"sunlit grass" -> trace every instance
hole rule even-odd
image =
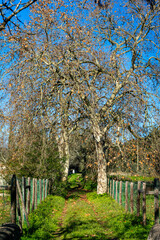
[[[81,190],[82,191],[71,191],[65,200],[63,197],[52,196],[48,197],[43,203],[39,205],[37,210],[32,213],[29,218],[30,223],[30,227],[24,230],[25,233],[22,240],[34,240],[39,239],[43,240],[48,239],[48,240],[55,239],[59,240],[80,239],[85,240],[83,239],[112,240],[123,240],[137,240],[146,239],[153,224],[153,220],[147,219],[147,226],[142,226],[142,217],[137,218],[137,216],[126,212],[116,201],[106,194],[102,195],[97,195],[96,192],[91,192],[86,194],[86,192]]]
[[[9,193],[6,190],[5,193],[2,191],[1,190],[0,197],[0,225],[4,223],[10,222],[10,197]]]

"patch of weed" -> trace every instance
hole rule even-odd
[[[109,196],[105,194],[106,195],[100,195],[100,196],[95,193],[88,193],[87,195],[89,200],[94,206],[94,208],[98,215],[98,217],[102,223],[102,225],[106,228],[110,229],[111,232],[113,237],[117,237],[119,239],[137,239],[135,240],[142,239],[147,239],[150,230],[153,225],[153,221],[149,219],[147,221],[147,226],[143,226],[142,223],[142,216],[138,217],[135,215],[128,213],[126,213],[122,207],[114,200]]]
[[[22,239],[21,237],[22,240],[35,239],[40,239],[42,240],[54,238],[52,234],[59,228],[58,222],[63,210],[65,201],[63,197],[57,196],[48,196],[38,207],[36,210],[29,215],[29,222],[30,226],[28,227],[24,226],[23,232],[24,232]]]
[[[73,174],[72,174],[68,176],[68,181],[67,179],[68,185],[68,186],[70,189],[79,188],[77,187],[82,187],[84,182],[82,175],[83,174],[77,173]]]
[[[9,193],[3,192],[2,191],[0,198],[0,225],[4,223],[10,222],[11,221],[10,212],[10,207],[11,203],[10,201],[10,197]]]

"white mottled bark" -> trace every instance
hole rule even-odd
[[[68,176],[69,168],[69,161],[70,163],[69,154],[69,148],[68,137],[65,131],[64,132],[63,136],[64,138],[64,146],[65,156],[65,160],[63,174],[62,181],[66,181]]]
[[[57,137],[58,148],[59,152],[59,157],[61,158],[65,158],[65,161],[63,167],[63,172],[62,181],[66,181],[68,176],[69,168],[69,164],[70,160],[69,155],[69,148],[68,137],[66,132],[63,128],[63,132],[61,134],[60,138]]]
[[[98,165],[98,169],[97,186],[97,194],[102,194],[106,193],[107,189],[107,185],[106,184],[107,180],[106,167],[106,161],[104,156],[102,144],[99,141],[97,144],[97,155]]]
[[[97,194],[102,194],[106,193],[107,189],[107,183],[106,185],[107,179],[106,166],[106,162],[103,150],[103,147],[101,141],[101,133],[100,129],[98,125],[94,125],[94,135],[96,143],[97,159],[98,164],[98,168],[97,185]]]

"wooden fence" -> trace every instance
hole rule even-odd
[[[23,223],[26,222],[28,226],[29,224],[28,217],[29,213],[36,209],[39,203],[46,198],[49,192],[49,181],[48,179],[44,179],[28,178],[22,177],[22,179],[18,179],[15,174],[14,176],[13,174],[11,181],[11,185],[5,186],[0,186],[0,189],[6,190],[10,190],[11,196],[11,223],[16,224],[17,220],[20,227],[22,228]]]
[[[138,183],[128,182],[129,181],[123,182],[124,181],[113,180],[108,177],[107,180],[107,193],[116,200],[119,204],[124,206],[126,211],[130,211],[132,213],[136,213],[138,217],[142,212],[143,220],[143,225],[146,225],[146,195],[154,195],[154,215],[155,223],[159,223],[159,179],[154,179],[153,187],[154,191],[148,191],[146,187],[146,183],[138,181]],[[122,205],[122,197],[124,201]]]

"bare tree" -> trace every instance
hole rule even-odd
[[[32,5],[33,3],[37,1],[38,0],[25,0],[23,1],[19,0],[18,4],[17,1],[13,0],[15,1],[6,0],[2,0],[2,3],[0,5],[0,31],[4,30],[6,26],[8,26],[10,30],[10,25],[13,24],[11,25],[17,26],[15,19],[19,21],[17,22],[21,22],[17,15],[25,9]]]

